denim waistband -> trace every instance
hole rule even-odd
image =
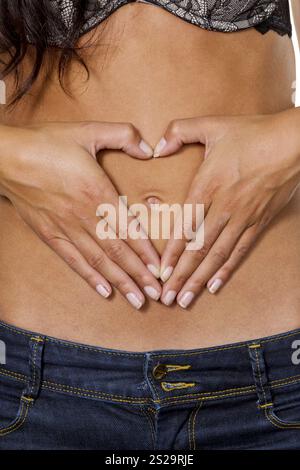
[[[30,376],[36,381],[40,378],[42,388],[81,397],[126,403],[139,404],[153,403],[167,405],[196,400],[212,400],[252,393],[256,393],[255,376],[263,361],[268,375],[268,382],[271,388],[300,381],[300,361],[292,360],[300,346],[300,329],[277,335],[254,340],[214,347],[188,350],[159,350],[144,352],[130,352],[91,346],[58,339],[25,330],[0,322],[0,339],[5,346],[6,352],[5,364],[0,365],[0,374],[18,380],[26,382]],[[32,383],[32,390],[37,385]]]

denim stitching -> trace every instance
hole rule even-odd
[[[25,375],[13,372],[14,371],[11,371],[0,368],[0,375],[2,375],[14,378],[17,380],[24,382],[27,382],[27,377]]]
[[[156,389],[156,386],[153,380],[152,379],[151,373],[150,372],[148,376],[149,380],[149,381],[152,387],[153,392],[157,400],[159,401],[159,396]]]
[[[181,353],[179,352],[175,354],[156,354],[154,351],[153,356],[156,357],[174,357],[181,356],[198,355],[212,352],[229,350],[236,349],[245,348],[250,347],[248,346],[254,343],[252,342],[244,342],[244,343],[233,346],[235,345],[224,347],[219,347],[219,346],[203,349],[205,350],[196,351],[192,351],[185,353]],[[278,340],[288,338],[293,336],[300,335],[300,330],[298,330],[294,332],[289,334],[277,335],[273,338],[262,340],[259,342],[262,344],[278,341]]]
[[[289,423],[283,424],[285,423],[280,424],[274,416],[270,414],[270,409],[266,409],[265,408],[264,413],[269,422],[276,427],[282,429],[300,429],[300,424],[295,424]]]
[[[95,348],[88,346],[77,344],[45,336],[45,341],[63,345],[74,348],[85,349],[100,353],[112,355],[123,356],[130,356],[139,357],[144,356],[145,353],[130,352],[126,352],[108,351],[104,349]],[[153,351],[148,351],[155,357],[172,357],[194,355],[207,353],[216,351],[220,351],[243,348],[244,347],[250,347],[248,346],[254,343],[248,341],[238,344],[225,347],[221,347],[217,346],[197,351],[192,351],[183,353],[179,352],[175,354],[157,354]],[[272,338],[261,340],[260,343],[263,344],[277,341],[278,340],[288,338],[293,336],[300,335],[300,328],[290,333],[285,333],[276,335]],[[24,336],[31,337],[33,333],[27,333],[26,331],[22,331],[12,326],[10,326],[0,321],[0,326],[11,331],[16,334],[20,334]]]
[[[61,344],[69,347],[87,350],[96,352],[110,355],[125,356],[138,356],[140,357],[144,355],[144,353],[128,352],[120,352],[108,351],[104,349],[100,349],[96,347],[87,346],[79,344],[73,344],[69,342],[45,336],[44,340],[50,343],[54,343],[59,345]],[[16,334],[19,334],[28,337],[32,337],[32,333],[28,333],[25,331],[21,331],[11,326],[5,324],[0,321],[0,326]]]
[[[161,388],[166,392],[171,392],[174,390],[180,390],[188,388],[191,388],[196,386],[196,383],[194,382],[167,382],[163,381],[162,383],[161,381]]]
[[[98,394],[102,396],[112,397],[121,398],[127,398],[137,400],[137,401],[141,400],[141,401],[146,399],[148,398],[138,397],[127,397],[129,396],[111,394],[104,392],[95,390],[91,390],[82,388],[69,386],[64,384],[57,383],[50,381],[43,381],[42,386],[48,388],[48,386],[57,386],[60,388],[68,389],[72,394],[73,392],[74,391],[79,392],[83,391],[84,392],[91,393],[96,395]]]
[[[152,418],[148,410],[142,407],[141,406],[141,410],[144,415],[146,418],[149,424],[151,433],[153,448],[154,450],[155,448],[156,437],[155,434],[155,429],[153,423]]]
[[[46,385],[41,387],[48,390],[63,392],[72,395],[72,394],[77,395],[83,397],[97,398],[99,399],[103,398],[108,400],[110,399],[113,401],[121,403],[143,404],[148,404],[152,402],[151,398],[147,399],[140,399],[132,397],[124,397],[124,399],[116,398],[112,395],[104,396],[99,393],[100,394],[85,393],[73,391],[66,390],[63,388],[57,388]]]
[[[246,387],[236,388],[224,390],[217,392],[204,392],[201,394],[193,394],[171,397],[167,397],[161,401],[175,400],[179,398],[206,399],[214,399],[248,393],[254,393],[256,390],[255,386],[248,386]],[[81,388],[73,387],[53,382],[43,381],[42,388],[57,391],[62,391],[66,393],[80,395],[80,392],[89,392],[82,396],[90,396],[94,398],[105,398],[105,393],[92,390],[88,390]],[[300,379],[300,375],[296,375],[284,379],[280,379],[270,382],[271,388],[279,388],[288,385],[299,383]],[[0,375],[7,376],[19,381],[26,382],[27,380],[26,376],[15,372],[0,368]],[[140,403],[151,403],[153,399],[147,398],[124,397],[137,402],[140,400],[144,400],[144,402],[140,401]],[[106,398],[123,398],[122,396],[106,394]],[[160,403],[159,399],[153,401],[155,403]],[[60,387],[58,388],[52,387],[52,385]],[[230,394],[225,392],[235,392]],[[65,390],[71,387],[71,390]],[[242,393],[238,393],[238,391],[242,391]]]
[[[202,407],[203,403],[204,402],[201,402],[196,410],[194,414],[192,425],[192,431],[193,445],[193,449],[190,450],[196,450],[196,445],[195,430],[196,418],[201,407]]]
[[[6,428],[0,429],[0,437],[7,435],[20,428],[24,423],[27,417],[29,410],[30,406],[29,402],[24,403],[24,401],[22,401],[21,410],[20,409],[20,414],[16,419],[10,426]]]
[[[182,397],[205,396],[212,395],[216,395],[224,393],[241,391],[246,392],[248,391],[251,392],[256,390],[255,386],[247,386],[249,387],[244,387],[231,389],[227,389],[219,391],[197,393],[186,395],[180,395],[172,397],[167,397],[162,400],[170,400]],[[63,388],[70,389],[71,394],[73,390],[81,392],[81,391],[96,394],[107,395],[105,396],[120,398],[125,398],[124,395],[114,395],[99,391],[95,390],[84,389],[82,388],[70,386],[50,381],[43,381],[42,386],[48,387],[48,386],[57,386]],[[131,397],[125,397],[126,398],[131,398],[141,400],[145,398]],[[159,399],[158,395],[157,397],[158,401]]]
[[[191,365],[181,365],[165,364],[166,368],[167,368],[167,372],[171,372],[178,371],[187,370],[191,369]]]
[[[289,385],[297,383],[299,383],[300,379],[299,376],[294,376],[299,378],[295,379],[297,380],[293,380],[289,381],[288,379],[284,379],[288,381],[286,381],[273,385],[272,386],[273,382],[270,382],[271,388],[280,388],[282,386]],[[291,378],[293,378],[292,376]]]
[[[73,391],[69,391],[62,388],[57,388],[46,385],[42,387],[49,390],[64,392],[81,396],[85,396],[93,398],[103,398],[110,399],[117,402],[136,403],[136,404],[163,403],[173,400],[177,400],[181,398],[180,396],[166,398],[164,399],[158,399],[154,400],[150,398],[141,399],[130,397],[123,397],[127,400],[123,399],[116,398],[112,395],[108,396],[104,396],[100,394],[84,393]],[[256,393],[254,388],[251,392],[247,390],[242,392],[233,393],[221,395],[215,395],[204,397],[199,394],[199,396],[195,395],[182,395],[182,399],[191,398],[190,400],[184,400],[174,401],[170,404],[187,402],[200,399],[201,400],[209,400],[230,397],[239,395],[252,394]]]
[[[192,450],[192,443],[191,434],[192,436],[191,427],[191,419],[193,415],[193,414],[195,411],[195,409],[193,409],[189,417],[188,424],[188,432],[189,446],[189,450]]]
[[[36,356],[37,352],[38,342],[36,341],[34,345],[33,358],[33,372],[32,383],[29,394],[32,394],[34,389],[36,378]]]
[[[262,390],[264,398],[264,404],[268,403],[267,402],[267,400],[264,388],[262,381],[262,377],[260,368],[260,364],[259,360],[258,353],[257,349],[255,349],[256,361],[257,366],[257,370],[259,377],[260,383]]]
[[[47,385],[43,385],[43,389],[44,388],[56,391],[63,391],[67,393],[73,393],[79,395],[86,396],[90,396],[94,398],[110,398],[115,401],[121,401],[130,402],[134,401],[138,403],[152,403],[150,402],[159,403],[163,403],[171,401],[171,404],[187,402],[193,400],[210,400],[249,394],[253,394],[257,391],[255,387],[245,389],[242,391],[233,393],[215,394],[213,395],[213,392],[211,392],[212,395],[208,396],[203,396],[203,394],[194,394],[171,397],[168,397],[164,399],[159,399],[153,400],[150,398],[145,398],[143,402],[136,398],[132,397],[123,397],[129,400],[120,400],[112,395],[105,397],[98,392],[98,395],[92,394],[87,393],[87,394],[65,390],[62,388],[57,388],[51,387]],[[279,384],[275,386],[276,388],[296,382],[294,381]],[[176,401],[172,401],[180,399],[181,397],[182,400]],[[191,400],[183,400],[189,398]]]
[[[194,450],[196,449],[195,440],[195,419],[197,414],[199,410],[203,404],[202,400],[201,403],[196,406],[192,411],[189,418],[188,425],[189,446],[189,450]]]

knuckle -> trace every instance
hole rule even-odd
[[[222,268],[220,272],[219,277],[221,277],[223,281],[227,280],[230,276],[233,270],[233,265],[229,263],[226,263]]]
[[[118,262],[124,259],[124,249],[122,245],[122,243],[116,242],[109,244],[106,249],[106,252],[110,259],[114,260],[114,261]]]
[[[95,279],[95,275],[91,273],[87,273],[87,274],[83,276],[85,280],[88,284],[94,288],[95,287],[97,283]]]
[[[102,269],[105,262],[105,257],[103,253],[99,252],[100,253],[94,253],[89,256],[88,260],[87,260],[89,265],[93,268],[97,270],[101,270]]]
[[[58,216],[58,220],[63,222],[72,219],[74,216],[74,207],[72,203],[63,203],[60,207],[60,208],[57,215]]]
[[[102,200],[104,191],[103,183],[101,181],[100,184],[91,182],[87,185],[84,185],[80,191],[81,199],[89,202],[98,203]]]
[[[168,130],[168,134],[174,137],[178,137],[180,135],[181,129],[181,124],[180,120],[172,120],[169,125]]]
[[[132,286],[128,286],[128,282],[126,282],[126,280],[125,276],[120,275],[114,279],[113,284],[116,289],[123,293],[128,292],[129,292],[133,289],[129,288]]]
[[[267,216],[264,216],[261,220],[259,224],[260,229],[264,229],[268,226],[272,219],[273,218],[269,215],[265,215]],[[249,227],[256,225],[255,223],[252,223]]]
[[[196,259],[200,261],[201,260],[205,258],[208,254],[210,250],[210,245],[208,243],[204,243],[204,245],[199,249],[195,251],[195,255]]]
[[[199,292],[204,288],[206,283],[205,282],[202,277],[198,277],[193,279],[192,291],[195,292]]]
[[[219,248],[214,250],[213,249],[212,255],[215,260],[219,263],[224,263],[227,261],[228,257],[228,255],[225,249],[221,248]]]
[[[182,273],[177,273],[172,280],[173,285],[174,283],[174,287],[176,287],[183,286],[184,284],[187,280],[188,276],[186,274]]]
[[[39,235],[42,240],[47,243],[51,242],[55,237],[52,229],[47,225],[43,225],[39,227]]]
[[[68,266],[74,269],[77,265],[77,260],[75,256],[71,255],[66,255],[65,254],[64,259]]]
[[[126,141],[134,141],[137,136],[137,130],[133,124],[132,123],[128,123],[124,125],[124,132],[123,136]]]
[[[249,245],[245,244],[241,244],[243,245],[239,246],[238,251],[237,249],[239,257],[241,258],[245,257],[245,256],[249,250]]]
[[[191,220],[184,220],[181,228],[182,232],[177,235],[182,236],[189,241],[193,239],[193,236],[196,230],[196,223],[194,218]]]

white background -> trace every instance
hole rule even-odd
[[[297,41],[295,32],[295,28],[293,28],[294,33],[293,36],[293,41],[296,53],[297,72],[297,86],[296,101],[296,105],[299,106],[300,106],[300,54],[298,45],[298,41]]]

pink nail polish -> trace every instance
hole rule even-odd
[[[194,298],[195,296],[195,294],[193,292],[189,291],[187,293],[186,291],[178,302],[179,305],[183,308],[187,308],[190,304]]]
[[[167,292],[162,299],[162,303],[166,305],[166,306],[170,306],[174,301],[176,297],[177,293],[176,291],[172,290],[171,290]]]
[[[215,294],[223,285],[223,281],[220,279],[215,279],[208,287],[208,289],[211,294]]]
[[[100,284],[96,286],[96,290],[99,294],[105,298],[108,298],[109,297],[111,293],[107,288]]]

